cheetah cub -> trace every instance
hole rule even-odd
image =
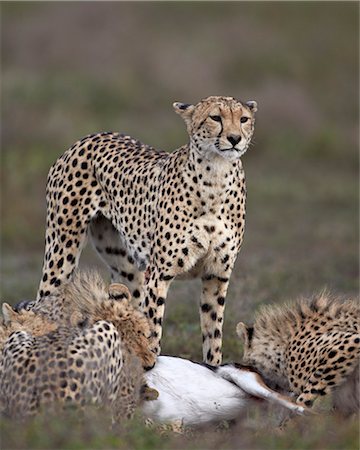
[[[118,283],[112,283],[108,288],[98,272],[94,271],[82,272],[76,270],[71,281],[63,285],[53,294],[46,298],[42,298],[33,305],[30,311],[57,323],[58,326],[69,327],[80,325],[88,327],[100,320],[107,320],[115,326],[125,347],[140,359],[144,369],[149,370],[155,363],[156,358],[150,347],[149,341],[151,334],[149,322],[145,315],[134,306],[131,301],[131,294],[125,285]]]
[[[49,171],[46,191],[47,211],[47,222],[43,268],[37,299],[48,297],[70,278],[79,261],[80,254],[89,235],[99,255],[110,268],[113,282],[127,282],[134,298],[150,319],[152,330],[152,346],[154,353],[159,354],[165,304],[169,286],[174,278],[199,277],[202,281],[202,291],[199,310],[203,342],[203,360],[212,365],[219,365],[221,361],[222,333],[225,299],[232,270],[243,239],[245,223],[245,207],[246,187],[241,158],[248,149],[253,135],[257,106],[255,101],[242,102],[231,97],[211,96],[195,104],[174,103],[175,112],[184,119],[189,136],[189,143],[170,153],[157,150],[129,136],[111,132],[90,135],[77,142],[59,158]]]
[[[150,330],[147,319],[129,304],[129,292],[124,285],[111,285],[107,291],[98,277],[77,274],[66,290],[66,295],[72,295],[72,310],[68,315],[64,314],[60,319],[62,326],[51,318],[51,311],[43,308],[42,313],[23,310],[16,312],[7,304],[3,303],[3,320],[0,324],[0,411],[12,417],[21,417],[34,414],[42,407],[48,407],[60,402],[81,405],[91,402],[109,407],[115,421],[131,416],[140,401],[157,399],[158,392],[148,387],[144,380],[144,371],[142,366],[152,366],[155,361],[155,356],[149,347],[149,336]]]
[[[346,415],[359,411],[360,308],[358,301],[333,299],[324,293],[311,299],[304,299],[285,305],[265,305],[256,315],[254,324],[251,328],[240,322],[237,326],[237,333],[244,343],[244,363],[253,365],[267,378],[280,386],[297,394],[297,402],[311,406],[316,398],[332,392],[334,408]]]

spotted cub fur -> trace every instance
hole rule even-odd
[[[130,292],[124,284],[114,283],[107,288],[103,280],[97,272],[75,272],[72,281],[65,284],[52,295],[46,298],[42,298],[34,304],[31,310],[34,314],[39,314],[55,322],[60,326],[73,326],[83,323],[87,326],[93,325],[99,320],[107,320],[114,324],[126,348],[140,359],[145,370],[153,367],[155,360],[155,354],[150,350],[149,341],[151,333],[148,320],[142,312],[132,305]]]
[[[241,158],[250,144],[254,129],[256,102],[242,102],[230,97],[211,96],[194,105],[174,102],[175,111],[185,120],[189,137],[189,143],[171,153],[157,150],[128,136],[117,133],[101,133],[88,136],[77,142],[57,160],[50,170],[46,189],[47,213],[46,243],[42,277],[38,292],[38,299],[50,296],[69,279],[77,266],[82,249],[89,234],[96,249],[111,270],[112,281],[125,281],[130,287],[132,294],[151,321],[153,351],[159,355],[166,296],[171,282],[176,277],[200,277],[202,281],[202,292],[200,304],[200,315],[203,340],[203,358],[208,364],[217,365],[221,363],[222,328],[225,299],[234,262],[242,244],[245,222],[245,178]]]
[[[88,402],[110,406],[114,420],[131,416],[140,399],[155,399],[157,392],[145,386],[142,366],[153,366],[156,357],[149,347],[149,339],[150,329],[146,318],[129,304],[127,287],[120,285],[111,285],[108,292],[98,277],[83,276],[76,274],[74,282],[63,288],[62,295],[70,295],[72,308],[68,315],[64,313],[59,324],[50,310],[14,312],[8,304],[3,305],[3,322],[0,326],[0,402],[1,410],[11,416],[22,416],[36,413],[41,406],[52,404],[57,401],[82,405]]]
[[[318,396],[333,392],[334,406],[346,414],[359,410],[360,307],[358,302],[350,300],[342,301],[331,298],[324,293],[311,299],[302,299],[297,302],[279,306],[265,306],[259,311],[251,328],[240,322],[237,327],[237,332],[244,342],[244,363],[253,365],[265,376],[285,389],[289,389],[298,395],[297,401],[310,406]]]

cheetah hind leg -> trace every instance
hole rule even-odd
[[[128,255],[125,244],[119,233],[108,219],[106,219],[103,215],[99,215],[91,221],[89,229],[89,234],[92,244],[102,260],[109,267],[111,274],[111,279],[112,283],[122,282],[128,287],[136,306],[142,306],[142,302],[144,298],[144,293],[145,273],[138,270],[132,258]]]

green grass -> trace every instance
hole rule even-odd
[[[316,416],[293,419],[283,431],[275,427],[276,420],[273,412],[267,412],[257,407],[249,411],[233,425],[225,422],[217,426],[207,426],[200,429],[189,429],[183,434],[178,434],[167,431],[160,432],[155,428],[145,426],[140,416],[130,421],[111,426],[108,416],[105,411],[91,408],[81,415],[74,411],[60,412],[56,414],[41,414],[34,418],[18,423],[4,418],[0,425],[3,449],[63,449],[74,450],[97,449],[132,449],[147,450],[156,449],[160,450],[189,448],[195,450],[207,449],[214,450],[218,448],[227,449],[241,448],[248,449],[269,449],[280,450],[285,449],[332,450],[356,450],[358,446],[358,423],[356,418],[344,420],[330,416]]]

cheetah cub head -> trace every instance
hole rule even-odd
[[[175,102],[173,105],[175,110],[185,121],[190,138],[191,145],[195,150],[198,155],[210,159],[215,155],[219,155],[224,158],[230,160],[235,160],[241,157],[246,151],[250,143],[254,131],[255,113],[257,110],[257,104],[254,100],[243,103],[231,97],[211,96],[194,105]]]
[[[34,336],[41,336],[56,330],[59,326],[54,322],[49,320],[41,315],[37,315],[31,311],[23,310],[19,312],[15,311],[8,303],[2,303],[2,320],[0,317],[0,351],[4,346],[6,341],[13,332],[22,331],[26,332]]]
[[[268,336],[266,332],[264,333],[262,329],[258,327],[256,321],[253,326],[248,326],[239,321],[236,328],[237,335],[242,340],[243,346],[243,355],[242,360],[243,364],[249,365],[257,369],[262,375],[266,382],[286,390],[289,390],[289,384],[284,372],[284,350],[285,346],[282,345],[282,341],[277,339],[271,335]]]

